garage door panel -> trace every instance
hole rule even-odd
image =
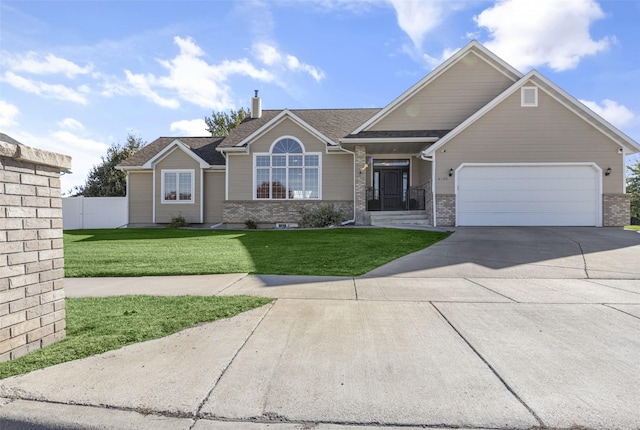
[[[506,212],[511,213],[541,213],[539,214],[548,213],[592,213],[593,209],[592,205],[582,201],[572,202],[555,202],[555,206],[554,210],[550,212],[546,206],[539,202],[524,201],[514,204],[514,202],[496,201],[487,201],[483,202],[469,202],[460,205],[459,211],[477,213],[481,212],[486,213],[502,213]]]
[[[465,166],[457,172],[457,225],[495,225],[532,226],[536,225],[551,226],[595,226],[599,224],[600,215],[599,198],[600,192],[599,171],[590,165],[508,166],[493,165],[489,166]]]

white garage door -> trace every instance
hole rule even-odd
[[[551,165],[463,165],[457,172],[456,213],[456,224],[462,226],[601,226],[600,173],[593,165],[571,165],[553,164]]]

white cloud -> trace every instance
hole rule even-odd
[[[174,42],[179,48],[179,54],[171,60],[157,60],[169,73],[164,76],[156,76],[152,74],[135,74],[129,71],[125,71],[128,82],[137,93],[141,94],[160,106],[176,108],[180,105],[178,99],[160,96],[160,89],[169,90],[175,93],[180,99],[199,106],[216,110],[223,110],[235,107],[231,95],[231,90],[225,82],[233,75],[247,76],[259,81],[268,82],[274,80],[274,75],[266,69],[257,68],[246,59],[232,60],[225,60],[218,64],[210,64],[203,59],[205,52],[190,38],[175,37]],[[119,88],[111,86],[113,90]]]
[[[165,98],[159,95],[158,93],[151,89],[151,86],[156,83],[155,77],[151,75],[135,74],[125,69],[125,73],[127,81],[131,86],[134,91],[147,98],[159,106],[166,107],[174,109],[179,107],[180,105],[178,100],[171,98]]]
[[[266,65],[271,66],[282,62],[282,56],[274,46],[264,43],[258,43],[253,46],[253,50],[257,58]]]
[[[426,63],[433,68],[438,66],[447,60],[460,49],[455,47],[454,49],[446,48],[439,57],[434,57],[427,54],[423,54],[423,58]]]
[[[559,71],[575,68],[584,56],[593,55],[606,50],[614,39],[606,37],[600,40],[593,40],[589,32],[592,23],[604,17],[603,11],[594,0],[512,0],[498,0],[495,5],[483,11],[474,18],[478,26],[486,28],[490,34],[490,40],[484,45],[518,69],[523,70],[543,65],[547,65],[554,70]]]
[[[439,0],[389,0],[395,9],[399,26],[411,39],[416,49],[421,49],[425,36],[431,31],[441,24],[444,19],[446,8],[451,7],[451,3]]]
[[[57,124],[60,128],[64,129],[73,130],[82,130],[84,127],[82,123],[72,118],[65,118],[62,120],[57,122]]]
[[[19,114],[19,110],[16,106],[6,102],[0,100],[0,127],[9,127],[18,124],[16,119]]]
[[[208,132],[206,131],[207,127],[206,122],[202,119],[196,119],[192,120],[183,120],[171,123],[170,128],[171,131],[176,131],[180,132],[184,136],[207,136]]]
[[[300,71],[308,73],[312,77],[318,82],[323,79],[325,75],[323,71],[315,67],[305,63],[300,62],[296,56],[290,55],[286,55],[287,62],[287,66],[290,70],[295,71]]]
[[[256,57],[265,65],[295,72],[303,72],[309,74],[312,78],[318,82],[322,80],[325,76],[324,72],[320,69],[314,66],[301,62],[296,56],[280,52],[274,44],[261,42],[253,45],[252,49]]]
[[[634,120],[635,116],[631,110],[613,100],[606,99],[600,104],[593,101],[581,100],[579,101],[606,120],[615,126],[619,128],[630,124]]]
[[[82,67],[68,60],[49,54],[43,57],[35,52],[31,51],[23,55],[10,56],[3,52],[10,70],[18,72],[24,72],[32,74],[44,75],[53,74],[62,74],[71,79],[75,78],[76,76],[90,73],[94,66],[90,64]]]
[[[78,103],[84,105],[88,103],[86,97],[78,91],[60,84],[51,84],[40,81],[30,80],[20,76],[8,70],[1,79],[3,81],[15,87],[26,92],[42,96],[47,98],[51,98]]]

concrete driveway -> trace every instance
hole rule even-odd
[[[243,274],[148,278],[68,279],[67,294],[78,296],[90,291],[100,295],[133,293],[230,295],[247,294],[278,298],[273,304],[222,320],[185,330],[175,335],[0,381],[0,428],[128,428],[248,430],[450,428],[490,428],[519,429],[542,428],[637,429],[640,421],[640,279],[586,279],[587,274],[611,272],[607,258],[623,259],[627,278],[640,273],[639,234],[609,229],[459,229],[433,253],[407,257],[383,268],[395,276],[333,277],[317,278]],[[568,276],[575,259],[582,260],[581,277],[543,277],[549,267]],[[457,267],[446,273],[445,258],[458,258]],[[490,250],[488,241],[496,247],[493,255],[470,253]],[[526,279],[513,273],[538,275]],[[467,276],[482,273],[493,276]]]
[[[620,279],[640,279],[640,233],[619,228],[559,227],[457,227],[450,237],[426,249],[397,260],[368,273],[366,277],[380,277],[384,276],[409,277],[470,278],[474,277],[519,278],[552,278],[579,279],[583,278]]]

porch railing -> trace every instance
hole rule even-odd
[[[425,210],[425,202],[426,190],[422,188],[390,189],[367,187],[366,191],[367,211],[392,211],[415,210]]]

